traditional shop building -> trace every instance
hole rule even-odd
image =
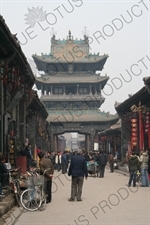
[[[24,148],[25,140],[34,144],[37,142],[38,136],[36,136],[37,132],[43,136],[41,137],[47,139],[47,135],[45,129],[46,123],[44,121],[48,115],[44,107],[43,103],[41,103],[36,94],[32,89],[35,81],[35,77],[25,56],[21,48],[18,40],[15,35],[11,33],[2,16],[0,16],[0,153],[7,155],[10,162],[12,166],[16,166],[15,165],[16,158],[20,150]],[[35,115],[36,114],[35,124],[40,126],[33,126],[29,123],[29,119],[31,116],[31,112]],[[38,132],[38,128],[40,127],[42,123],[42,130]],[[31,130],[35,130],[31,133]],[[43,120],[43,122],[40,121]]]
[[[133,149],[137,152],[139,152],[145,148],[150,148],[150,77],[148,77],[143,79],[145,86],[142,88],[136,93],[130,97],[122,103],[117,105],[116,109],[121,119],[121,150],[122,158],[125,159],[127,150],[130,155]]]
[[[36,91],[32,90],[30,94],[30,99],[27,104],[26,124],[26,137],[28,137],[28,142],[32,145],[30,146],[35,146],[39,148],[43,151],[50,151],[50,143],[49,141],[50,139],[47,127],[48,127],[48,123],[46,120],[47,116],[48,118],[48,113],[44,105],[40,100],[38,96]]]
[[[107,152],[112,152],[114,156],[117,155],[118,157],[118,159],[120,159],[122,158],[121,149],[121,119],[119,119],[119,121],[115,124],[110,127],[111,128],[105,129],[105,130],[98,133],[99,137],[100,148],[106,151]]]
[[[101,76],[101,74],[95,71],[102,71],[108,56],[109,55],[89,54],[89,41],[86,33],[83,40],[73,39],[70,30],[67,39],[57,40],[54,33],[51,39],[51,52],[47,54],[37,55],[33,55],[33,58],[39,71],[44,71],[44,74],[40,77],[36,77],[36,83],[38,90],[41,90],[41,101],[45,104],[49,114],[47,120],[49,124],[49,131],[51,139],[50,143],[51,145],[51,151],[58,150],[58,135],[68,132],[76,132],[80,134],[85,134],[85,147],[87,151],[94,151],[94,143],[98,143],[98,132],[107,128],[116,123],[118,119],[118,115],[109,115],[108,113],[102,112],[98,109],[105,100],[101,93],[109,78],[108,76]]]

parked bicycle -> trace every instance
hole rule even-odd
[[[46,206],[46,198],[44,190],[44,176],[47,171],[51,169],[49,168],[44,171],[43,175],[40,175],[36,173],[31,174],[31,176],[26,179],[26,185],[28,188],[21,194],[20,201],[22,205],[26,210],[31,211],[35,211],[39,209],[40,211],[45,210]]]
[[[10,169],[9,172],[9,184],[13,191],[15,195],[18,207],[19,205],[20,207],[20,200],[21,192],[19,180],[19,179],[14,177],[17,177],[13,175],[13,173],[18,171],[19,170],[21,169],[19,168],[15,169]]]

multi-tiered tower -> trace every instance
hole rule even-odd
[[[49,123],[49,130],[51,138],[51,151],[57,150],[57,142],[58,135],[67,132],[77,132],[85,135],[86,139],[85,142],[87,151],[96,150],[94,147],[94,143],[99,143],[98,136],[98,132],[109,127],[111,125],[117,122],[118,118],[116,115],[110,115],[99,110],[100,106],[105,100],[101,93],[101,92],[110,77],[106,76],[101,76],[100,73],[96,73],[96,71],[102,71],[105,63],[109,55],[89,54],[89,41],[87,36],[85,34],[83,40],[73,39],[70,30],[67,39],[60,40],[56,40],[55,35],[52,36],[51,41],[51,52],[48,54],[42,54],[41,56],[33,55],[33,58],[39,71],[44,71],[44,75],[36,78],[36,83],[38,90],[41,90],[41,101],[46,105],[49,115],[47,119]]]

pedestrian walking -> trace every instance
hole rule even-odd
[[[47,157],[45,158],[49,158],[51,161],[54,167],[55,167],[55,157],[53,153],[49,151],[48,153],[47,151]]]
[[[80,151],[77,151],[76,155],[73,155],[71,158],[71,160],[68,173],[69,176],[72,176],[71,189],[71,196],[69,200],[67,201],[75,201],[75,196],[77,200],[78,201],[82,201],[81,197],[82,193],[83,184],[84,180],[84,176],[86,180],[88,176],[86,161],[84,157],[82,156]]]
[[[65,172],[67,173],[70,160],[70,154],[67,150],[66,153],[66,171]]]
[[[28,146],[27,145],[24,151],[24,156],[26,156],[27,160],[27,168],[29,171],[30,165],[31,167],[33,157],[32,153],[31,146],[29,143]]]
[[[105,153],[106,152],[100,151],[100,153],[97,160],[99,167],[99,171],[100,175],[99,178],[104,178],[105,168],[105,167],[107,163],[107,157]]]
[[[50,203],[52,199],[52,179],[54,172],[54,167],[50,159],[49,158],[45,158],[44,155],[46,155],[42,152],[41,151],[38,155],[40,159],[39,164],[41,174],[44,174],[44,172],[47,168],[48,169],[44,176],[44,190],[47,197],[47,199],[46,203]]]
[[[61,162],[62,174],[65,174],[66,173],[67,163],[67,159],[66,152],[64,151],[61,158]]]
[[[59,171],[61,170],[61,156],[60,152],[57,152],[56,157],[55,155],[55,160],[56,170]]]
[[[9,173],[5,163],[6,163],[6,158],[4,155],[0,157],[0,197],[5,197],[4,192],[3,194],[2,190],[4,187],[9,185]]]
[[[137,155],[136,155],[134,151],[132,151],[132,153],[129,157],[128,163],[130,176],[128,184],[128,187],[131,187],[131,183],[133,182],[133,187],[137,186],[136,185],[137,170],[138,171],[140,167],[140,162]]]
[[[141,170],[141,179],[142,185],[140,186],[144,187],[149,186],[148,175],[148,164],[149,160],[148,151],[146,148],[141,155],[140,157],[141,167],[140,166]]]
[[[110,172],[113,173],[114,171],[114,157],[112,153],[110,151],[108,158],[109,163],[110,167]]]

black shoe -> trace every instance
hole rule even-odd
[[[50,203],[52,201],[50,199],[46,198],[46,204]]]
[[[82,199],[77,199],[77,201],[82,201]]]
[[[76,200],[72,198],[71,198],[67,200],[73,202]]]

